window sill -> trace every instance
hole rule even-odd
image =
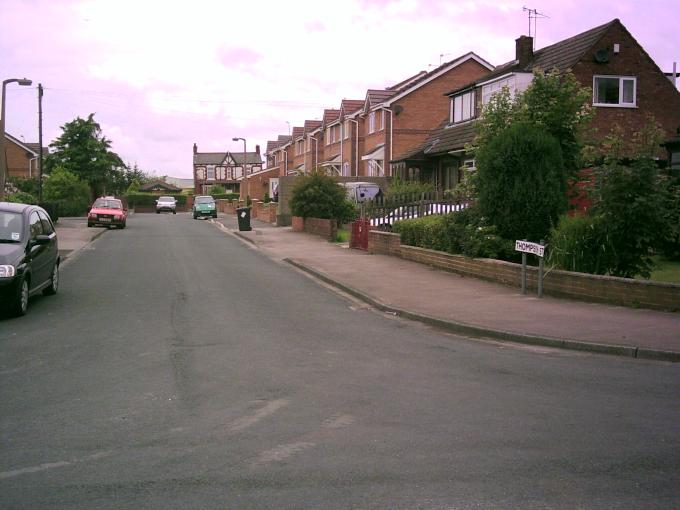
[[[621,104],[607,104],[593,103],[593,107],[604,108],[622,108],[633,109],[637,109],[638,107],[637,105]]]

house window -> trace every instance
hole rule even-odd
[[[300,140],[296,142],[296,149],[295,151],[296,155],[299,155],[303,153],[304,144],[304,140]]]
[[[215,180],[215,167],[212,165],[208,165],[207,168],[207,180]]]
[[[344,138],[347,139],[349,138],[350,134],[350,121],[348,120],[347,119],[344,123]]]
[[[375,128],[376,120],[375,112],[371,112],[369,115],[368,121],[368,132],[371,133],[375,132]]]
[[[452,97],[450,104],[451,111],[450,112],[450,120],[452,123],[456,123],[471,119],[475,116],[475,91],[469,91],[469,92]]]
[[[610,76],[594,76],[593,91],[594,95],[593,100],[593,105],[598,106],[631,107],[636,107],[636,77]]]
[[[325,145],[330,145],[332,141],[331,139],[332,137],[332,127],[331,127],[327,129],[324,137],[325,139]]]
[[[368,176],[375,177],[379,177],[383,176],[383,168],[381,160],[368,160]]]
[[[231,167],[227,167],[226,172],[226,179],[229,180],[233,180],[233,168]]]
[[[380,110],[380,116],[379,118],[380,124],[378,128],[379,130],[383,130],[385,126],[385,112],[384,110]]]
[[[345,176],[350,176],[350,166],[349,162],[344,162],[343,165],[343,170],[342,175]]]

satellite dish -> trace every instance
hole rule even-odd
[[[394,109],[394,113],[395,115],[399,115],[403,110],[403,106],[399,105],[395,105]]]
[[[599,49],[601,50],[597,50],[594,57],[596,62],[601,63],[605,63],[609,62],[609,53],[608,49]]]

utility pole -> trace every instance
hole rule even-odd
[[[43,200],[42,195],[42,188],[43,166],[43,152],[42,129],[42,105],[43,89],[42,84],[39,83],[38,86],[39,124],[38,128],[39,130],[39,154],[38,191],[39,192],[38,203],[42,204]]]

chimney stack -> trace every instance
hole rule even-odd
[[[193,145],[193,154],[197,154],[197,145],[195,142]]]
[[[258,145],[260,144],[256,145],[256,152],[259,156],[260,152],[260,145]]]
[[[520,68],[526,67],[533,58],[533,38],[528,36],[520,36],[516,41],[516,59]]]

